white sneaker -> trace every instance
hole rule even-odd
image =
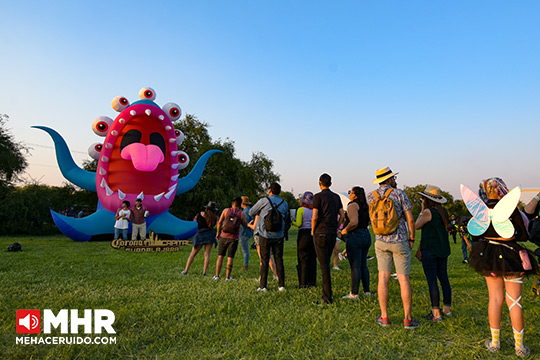
[[[281,292],[286,290],[285,287],[278,287],[278,291],[280,291]]]
[[[332,268],[334,269],[332,270],[338,270],[338,271],[342,269],[337,266],[336,266]]]
[[[278,279],[278,277],[277,276],[273,276],[273,280],[277,281]]]
[[[214,276],[213,275],[212,280],[219,280],[219,276]]]
[[[182,271],[181,274],[183,276],[188,274],[184,271]]]
[[[364,292],[364,296],[367,297],[371,297],[371,293],[369,292]]]
[[[345,260],[344,259],[343,255],[340,253],[338,255],[338,259],[341,261]]]
[[[261,290],[261,288],[257,288],[257,292],[263,292],[263,293],[267,291],[267,289],[266,288],[262,288]]]
[[[227,281],[232,281],[235,280],[231,277],[228,277],[224,280]]]
[[[349,299],[356,300],[358,299],[358,295],[354,295],[351,293],[348,294],[342,297],[342,299]]]

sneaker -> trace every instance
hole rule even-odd
[[[278,277],[277,276],[273,276],[273,280],[276,281],[278,280]]]
[[[522,347],[524,348],[515,348],[515,352],[516,356],[521,357],[527,357],[530,353],[530,349],[526,346]]]
[[[410,320],[406,319],[404,319],[404,328],[407,329],[414,329],[418,327],[419,325],[419,323],[415,320],[411,318]]]
[[[344,260],[344,256],[340,253],[338,254],[338,258],[341,262],[342,261]]]
[[[452,312],[450,311],[446,313],[442,311],[441,310],[442,315],[447,316],[452,316]]]
[[[188,274],[184,271],[182,271],[180,275],[183,276]]]
[[[495,346],[490,339],[488,339],[485,341],[485,345],[487,349],[491,352],[498,352],[500,350],[500,346]],[[517,353],[517,347],[516,349],[516,355]]]
[[[432,312],[431,312],[424,316],[424,319],[430,321],[435,322],[437,323],[442,321],[442,317],[441,316],[437,317],[434,316]]]
[[[377,316],[376,319],[376,323],[381,326],[386,327],[390,325],[390,322],[388,318],[384,318],[380,316]]]
[[[358,295],[354,295],[351,293],[348,294],[342,297],[342,299],[347,299],[356,300],[358,299]]]
[[[464,264],[468,264],[468,260],[463,260],[462,263]]]
[[[368,255],[367,260],[372,260],[375,258],[373,256],[369,256]]]
[[[247,266],[243,266],[241,269],[241,271],[247,271],[248,269],[248,267]]]
[[[281,286],[283,287],[278,287],[278,291],[280,291],[281,292],[286,290],[285,287]]]
[[[212,280],[219,280],[219,276],[214,276],[213,275]]]
[[[261,290],[260,286],[258,289],[257,287],[257,292],[263,292],[263,293],[267,291],[267,289],[266,288],[262,288]]]
[[[233,281],[234,279],[233,278],[229,276],[229,277],[226,278],[225,281]]]
[[[364,296],[367,297],[371,297],[371,292],[364,292]]]
[[[338,271],[342,269],[337,266],[336,266],[332,268],[334,269],[332,270],[338,270]]]

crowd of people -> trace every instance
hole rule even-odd
[[[482,232],[472,237],[467,230],[468,217],[449,217],[443,205],[447,201],[437,186],[429,185],[419,194],[423,199],[420,213],[415,221],[411,210],[412,206],[405,192],[397,187],[397,175],[388,166],[377,170],[373,182],[379,188],[366,194],[362,187],[354,185],[349,192],[349,202],[344,211],[340,196],[330,190],[332,183],[330,175],[322,174],[319,179],[320,193],[304,192],[300,199],[300,206],[290,225],[298,227],[297,246],[297,275],[300,288],[316,286],[318,261],[322,282],[321,300],[312,302],[319,307],[333,303],[331,261],[336,249],[336,240],[343,239],[346,243],[346,254],[351,268],[351,290],[343,299],[358,299],[360,295],[371,297],[369,269],[367,265],[368,251],[373,243],[368,225],[375,235],[374,249],[377,261],[378,277],[377,291],[380,313],[374,321],[384,327],[391,325],[388,313],[389,283],[394,268],[399,283],[404,316],[403,325],[405,329],[415,329],[420,323],[412,317],[412,294],[410,282],[411,262],[416,230],[422,231],[415,255],[422,263],[431,302],[431,311],[423,318],[436,323],[451,315],[452,291],[447,269],[450,252],[449,233],[456,244],[456,235],[460,235],[464,263],[485,277],[489,296],[488,314],[491,336],[484,344],[489,351],[496,352],[501,348],[500,329],[502,306],[506,299],[513,330],[516,356],[529,356],[530,350],[523,343],[524,326],[521,296],[524,276],[530,274],[538,274],[538,264],[533,253],[520,244],[529,239],[528,221],[540,216],[540,193],[525,206],[523,214],[516,206],[504,221],[514,227],[511,236],[501,237],[497,222],[489,220]],[[240,243],[243,254],[243,271],[249,267],[249,240],[253,237],[259,258],[260,274],[258,292],[267,292],[269,267],[278,283],[278,291],[285,291],[285,273],[283,260],[284,242],[287,220],[290,214],[287,202],[280,197],[281,185],[272,182],[267,195],[252,205],[247,196],[233,198],[230,208],[224,209],[218,219],[216,203],[211,201],[194,217],[199,227],[193,239],[193,247],[182,274],[187,275],[196,255],[204,246],[204,260],[203,275],[207,274],[212,246],[219,246],[214,281],[219,280],[223,261],[227,255],[225,280],[230,282],[235,254]],[[501,178],[489,178],[480,183],[478,193],[486,208],[493,209],[509,191]],[[136,206],[130,210],[128,201],[116,213],[115,238],[121,233],[127,238],[127,223],[138,216],[138,222],[144,221],[144,208],[138,199]],[[144,240],[145,230],[140,228],[140,235]],[[442,291],[442,308],[439,285]]]

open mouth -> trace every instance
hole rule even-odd
[[[106,138],[100,158],[97,175],[102,178],[97,181],[107,197],[114,197],[118,200],[153,197],[156,202],[172,199],[177,185],[179,161],[175,131],[170,120],[160,109],[147,104],[136,104],[122,112],[114,122],[110,132]]]

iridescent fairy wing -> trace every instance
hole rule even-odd
[[[504,238],[510,238],[514,235],[515,231],[513,224],[510,222],[509,218],[515,209],[519,202],[520,197],[521,193],[521,187],[517,186],[500,200],[493,209],[492,214],[492,221],[494,228],[499,235]]]
[[[482,234],[486,231],[489,226],[490,220],[488,215],[489,213],[489,209],[483,201],[473,192],[468,188],[462,184],[461,184],[460,188],[463,200],[466,206],[470,212],[473,216],[470,220],[467,226],[468,230],[471,235],[478,236]]]

